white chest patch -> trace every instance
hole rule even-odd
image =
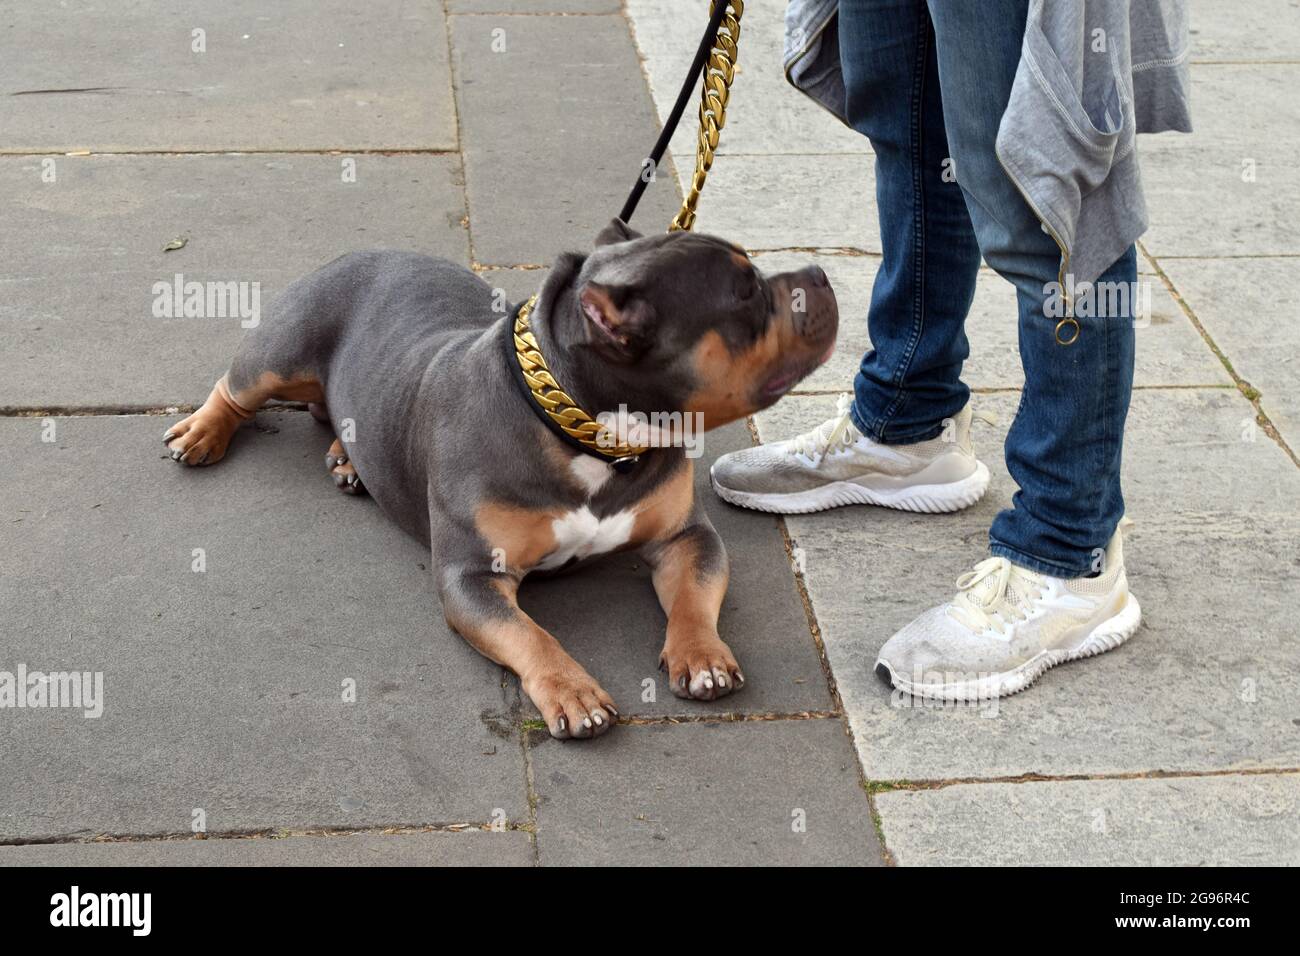
[[[552,521],[552,528],[556,541],[556,548],[537,565],[539,570],[548,570],[560,567],[575,558],[580,559],[611,551],[626,543],[630,538],[635,520],[634,511],[625,511],[603,518],[597,518],[588,507],[582,507]]]
[[[589,455],[579,454],[570,461],[570,470],[580,485],[586,492],[589,498],[594,495],[609,479],[613,472],[612,467],[607,463]]]

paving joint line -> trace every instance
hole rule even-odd
[[[1261,393],[1236,371],[1232,363],[1208,331],[1155,257],[1148,250],[1140,240],[1137,244],[1151,265],[1169,293],[1233,380],[1237,389],[1247,400],[1256,412],[1256,422],[1267,435],[1277,444],[1296,466],[1300,469],[1300,459],[1284,438],[1275,424],[1265,412],[1261,404]]]
[[[1212,389],[1225,390],[1236,390],[1236,385],[1221,383],[1206,383],[1202,384],[1159,384],[1133,385],[1133,391],[1187,390],[1191,391]],[[846,393],[847,389],[792,389],[786,395],[802,397],[820,397],[837,396]],[[1016,394],[1023,390],[1021,386],[971,386],[970,391],[975,394],[995,395],[1002,394]]]
[[[1279,65],[1300,65],[1300,60],[1292,59],[1231,60],[1205,60],[1189,59],[1189,65],[1194,66],[1256,66]]]
[[[470,10],[466,11],[452,11],[448,10],[446,14],[448,18],[455,17],[496,17],[500,16],[542,18],[549,17],[561,18],[570,17],[613,17],[619,15],[620,11],[522,11],[515,10],[495,11]]]
[[[41,406],[0,406],[0,418],[89,417],[162,417],[180,414],[189,414],[198,410],[202,403],[187,403],[160,405],[138,404],[91,406],[63,405]],[[259,411],[277,412],[282,411],[307,411],[307,405],[303,403],[277,402],[264,405]]]
[[[361,835],[399,836],[426,833],[457,833],[470,831],[491,832],[528,832],[528,825],[521,824],[495,825],[491,823],[447,823],[443,824],[408,824],[378,825],[367,827],[318,827],[292,828],[270,827],[221,831],[199,834],[185,831],[148,834],[102,833],[87,837],[67,836],[24,838],[20,837],[0,839],[0,848],[19,846],[75,845],[134,843],[193,842],[255,840],[277,840],[292,837],[343,837]]]
[[[248,148],[206,149],[124,149],[90,150],[0,148],[0,157],[48,156],[78,158],[90,158],[98,156],[200,156],[275,155],[381,155],[460,155],[460,148],[410,147],[377,147],[350,149],[344,147],[312,148],[272,148],[252,147]]]
[[[879,259],[883,258],[883,253],[850,246],[775,246],[771,247],[749,247],[748,251],[753,254],[762,255],[781,253],[795,253],[833,257],[858,258],[870,258]]]
[[[1279,776],[1300,775],[1300,767],[1281,768],[1249,768],[1233,770],[1189,771],[1172,771],[1160,770],[1089,774],[1068,774],[1060,775],[1031,773],[1010,776],[906,779],[871,781],[869,785],[875,793],[899,791],[924,791],[939,790],[958,785],[1022,784],[1065,782],[1148,780],[1211,778],[1235,776]]]
[[[1300,258],[1300,253],[1259,253],[1255,254],[1194,255],[1162,255],[1158,257],[1161,260],[1196,261],[1237,260],[1272,259],[1279,258],[1285,259],[1294,258]],[[1154,261],[1157,257],[1144,248],[1142,249],[1147,258]]]
[[[796,712],[718,712],[703,714],[686,714],[655,716],[622,716],[617,719],[616,724],[632,726],[661,726],[683,724],[712,724],[762,722],[817,720],[838,719],[843,715],[840,711],[815,710]]]
[[[620,0],[619,12],[625,22],[628,34],[639,65],[646,91],[661,127],[667,118],[660,113],[659,99],[655,96],[648,66],[648,59],[638,41],[634,19],[627,10],[627,0]],[[660,163],[670,180],[676,202],[682,203],[684,195],[675,156],[670,148],[665,151]],[[693,170],[695,156],[692,153],[690,162]],[[652,182],[658,182],[656,177]]]
[[[512,709],[512,716],[518,727],[519,744],[523,761],[525,794],[528,818],[528,828],[533,867],[541,867],[537,809],[539,800],[535,785],[535,773],[532,759],[531,734],[533,730],[527,721],[521,719],[522,706],[519,695],[520,689],[518,684],[509,680],[508,672],[503,666],[502,671],[503,686],[513,687],[516,696]]]
[[[462,221],[465,232],[467,257],[471,265],[476,261],[474,245],[474,228],[470,208],[468,184],[469,175],[464,156],[464,148],[465,140],[459,100],[460,94],[460,86],[456,60],[456,53],[453,47],[451,29],[444,29],[444,43],[446,51],[451,98],[451,108],[454,120],[457,148],[456,154],[460,162],[460,189],[464,214]],[[451,14],[448,5],[448,0],[441,0],[439,6],[443,14],[444,21],[449,27]]]

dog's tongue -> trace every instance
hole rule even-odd
[[[789,390],[800,377],[796,371],[786,371],[769,380],[763,387],[764,394],[769,397],[778,396]]]

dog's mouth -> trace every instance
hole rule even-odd
[[[765,404],[771,404],[780,398],[801,381],[826,362],[833,355],[835,343],[833,338],[826,349],[818,356],[798,364],[786,364],[760,387],[760,396]]]

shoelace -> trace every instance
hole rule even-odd
[[[1017,593],[1031,603],[1043,594],[1043,583],[1036,575],[1012,565],[1008,559],[1001,557],[991,557],[977,563],[974,569],[961,575],[955,582],[959,592],[949,607],[949,614],[973,630],[982,632],[991,629],[1003,633],[1008,626],[1026,619],[1026,613],[1006,600],[1008,586],[1015,580]]]
[[[809,432],[797,436],[791,440],[791,447],[798,454],[811,458],[818,459],[837,446],[848,446],[857,440],[858,434],[852,422],[849,411],[852,404],[852,396],[846,393],[839,396],[837,403],[837,416],[826,421]]]

